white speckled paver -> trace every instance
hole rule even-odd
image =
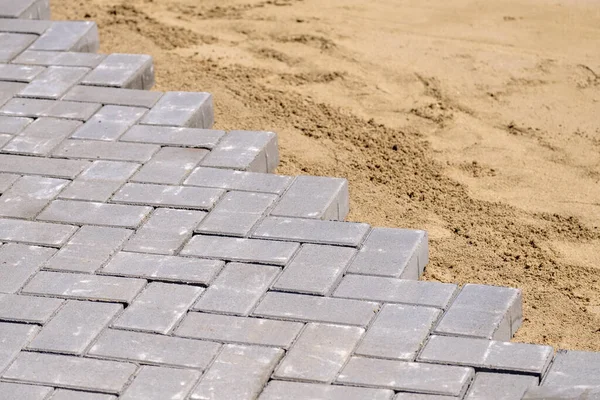
[[[363,400],[451,400],[588,399],[600,397],[600,353],[555,351],[547,346],[509,342],[523,320],[521,291],[517,289],[418,281],[428,262],[428,237],[426,231],[375,227],[344,220],[349,210],[348,182],[341,178],[275,175],[279,157],[276,133],[260,130],[226,132],[214,129],[213,96],[206,92],[148,92],[155,80],[151,55],[98,54],[98,30],[95,22],[51,22],[48,0],[0,0],[0,399],[65,400],[255,400]]]

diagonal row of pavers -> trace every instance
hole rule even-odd
[[[344,222],[349,210],[348,184],[345,179],[307,176],[292,177],[272,174],[280,161],[275,133],[213,130],[213,99],[209,93],[149,92],[155,79],[150,55],[96,54],[99,44],[97,25],[92,22],[51,22],[48,0],[0,1],[0,399],[64,400],[153,399],[441,399],[582,399],[600,395],[600,353],[553,351],[552,347],[508,342],[522,323],[522,293],[517,289],[480,285],[458,285],[418,281],[428,261],[428,239],[425,231],[371,227],[367,224]]]

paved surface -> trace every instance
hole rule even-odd
[[[428,261],[428,235],[423,231],[375,228],[359,223],[343,222],[348,212],[348,185],[344,179],[306,176],[292,177],[271,174],[279,162],[275,133],[213,130],[213,105],[210,93],[149,92],[155,77],[150,55],[98,54],[98,32],[94,22],[51,22],[48,1],[0,0],[0,363],[0,399],[40,400],[179,399],[391,399],[400,400],[600,398],[600,354],[558,351],[543,345],[508,343],[522,322],[521,292],[516,289],[477,285],[457,285],[418,281]]]

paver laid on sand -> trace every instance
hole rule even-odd
[[[48,0],[0,0],[0,400],[201,400],[263,400],[368,399],[381,400],[600,399],[600,353],[555,350],[548,346],[509,342],[524,319],[520,289],[419,281],[430,258],[426,231],[375,227],[345,220],[349,210],[348,182],[343,178],[275,175],[279,157],[276,133],[260,130],[215,130],[213,95],[205,92],[150,92],[155,72],[151,55],[99,54],[98,28],[94,22],[51,21]]]

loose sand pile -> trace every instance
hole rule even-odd
[[[477,282],[520,287],[524,290],[526,319],[516,339],[571,349],[600,350],[600,51],[600,14],[595,1],[454,0],[450,2],[423,0],[53,0],[54,19],[92,19],[99,23],[103,52],[149,53],[155,57],[158,90],[210,91],[216,96],[217,128],[259,129],[279,132],[282,157],[279,173],[343,176],[351,181],[352,219],[377,225],[428,229],[431,240],[431,260],[425,279],[449,282]]]

